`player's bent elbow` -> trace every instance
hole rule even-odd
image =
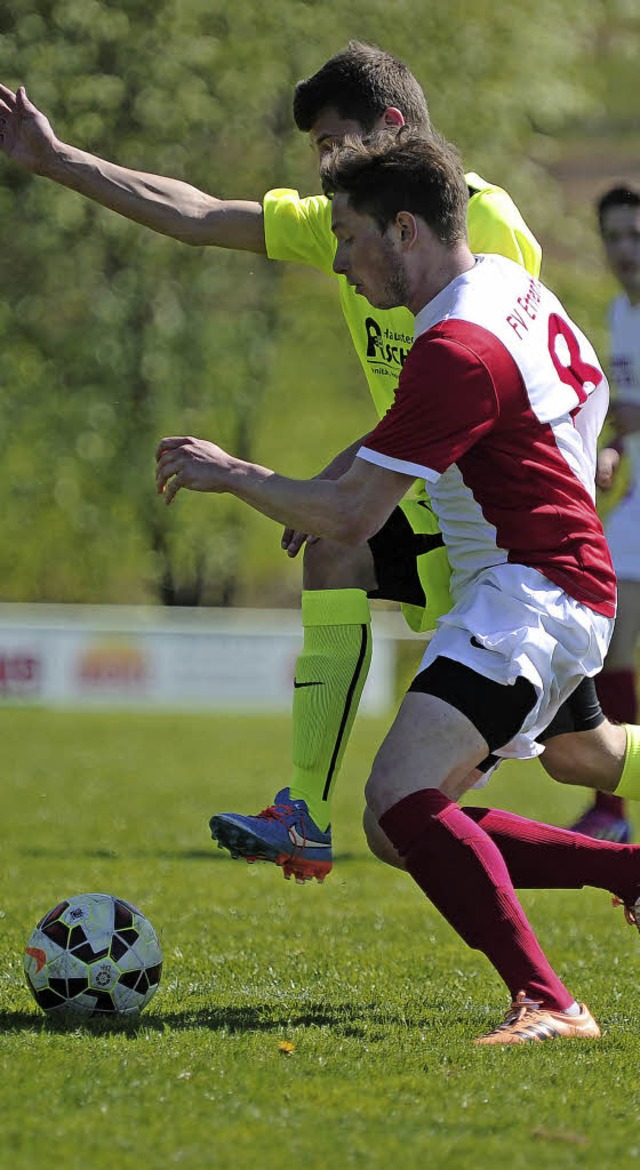
[[[341,544],[356,548],[366,545],[376,529],[372,529],[370,522],[356,515],[347,514],[340,517],[331,538]]]
[[[359,495],[338,490],[333,509],[333,531],[330,538],[351,547],[360,547],[366,545],[371,538],[382,526],[388,517],[388,513],[381,514],[379,508],[373,507],[370,500],[364,499]]]

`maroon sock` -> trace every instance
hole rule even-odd
[[[502,810],[466,806],[463,811],[489,835],[505,860],[514,887],[518,889],[577,888],[587,885],[607,890],[623,900],[634,901],[640,889],[640,846],[619,844],[594,839],[572,831],[533,821]]]
[[[599,811],[621,819],[626,817],[625,803],[624,799],[613,794],[598,791],[595,795],[594,807]]]
[[[605,670],[596,677],[596,687],[599,700],[604,714],[612,721],[616,723],[635,723],[637,711],[636,684],[635,673],[632,669],[620,669],[618,670]]]
[[[566,1010],[573,1002],[573,998],[553,971],[542,951],[518,901],[504,860],[498,848],[484,830],[456,804],[433,788],[407,795],[380,817],[380,826],[405,860],[408,871],[425,894],[470,947],[483,951],[503,979],[514,999],[519,991],[524,990],[527,997],[555,1010]]]

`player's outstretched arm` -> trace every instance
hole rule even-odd
[[[209,441],[188,436],[175,436],[162,439],[156,451],[156,487],[170,505],[179,490],[186,488],[194,491],[232,494],[263,514],[293,530],[306,531],[350,545],[362,545],[381,527],[410,486],[412,477],[355,458],[348,471],[338,479],[293,480],[280,475],[270,469],[238,459]]]
[[[136,171],[110,163],[62,142],[56,136],[47,118],[28,98],[23,86],[15,92],[0,84],[0,148],[13,161],[33,173],[46,177],[95,201],[127,218],[163,234],[192,245],[211,245],[266,254],[262,207],[258,201],[220,200],[181,181]]]
[[[366,436],[353,443],[347,448],[336,456],[330,462],[315,478],[320,479],[338,479],[350,468],[358,450],[366,440]],[[285,528],[281,540],[281,546],[290,558],[296,557],[302,546],[308,542],[312,542],[317,539],[314,535],[289,528]]]

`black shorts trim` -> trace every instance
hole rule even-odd
[[[550,724],[537,738],[537,742],[543,743],[553,737],[574,732],[594,730],[606,720],[598,698],[594,678],[584,678],[570,696],[561,706]]]
[[[417,558],[435,548],[443,547],[444,542],[441,533],[429,534],[415,533],[403,510],[397,506],[383,527],[368,542],[373,558],[377,584],[377,588],[366,595],[371,599],[389,600],[424,608],[428,602],[417,571]]]
[[[486,678],[467,666],[444,656],[438,656],[433,662],[417,675],[408,691],[432,694],[453,706],[466,716],[483,736],[492,752],[504,746],[518,733],[526,717],[535,705],[537,698],[535,687],[527,678],[519,677],[513,685],[500,684]],[[486,759],[481,770],[487,770],[491,765]]]

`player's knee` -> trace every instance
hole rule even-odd
[[[368,846],[373,855],[386,864],[402,869],[406,868],[403,860],[395,848],[381,829],[370,808],[366,807],[363,816],[363,826]]]
[[[585,783],[585,780],[580,781],[579,776],[584,769],[579,758],[582,754],[579,749],[579,745],[571,744],[568,736],[560,736],[549,740],[540,759],[544,769],[550,777],[561,783],[574,784]]]
[[[354,548],[327,540],[320,539],[305,545],[304,556],[304,589],[329,589],[358,588],[370,589],[371,585],[371,555],[367,546]]]
[[[336,574],[342,562],[342,557],[339,547],[335,542],[319,539],[305,545],[304,556],[304,582],[305,588],[319,589],[335,587]]]
[[[366,812],[377,825],[378,817],[383,810],[379,808],[380,795],[377,775],[374,768],[369,777],[365,785],[365,790]]]
[[[561,783],[610,790],[616,785],[624,759],[624,749],[621,736],[608,738],[591,732],[577,732],[550,739],[545,746],[545,750],[540,758],[545,771],[555,780]]]

